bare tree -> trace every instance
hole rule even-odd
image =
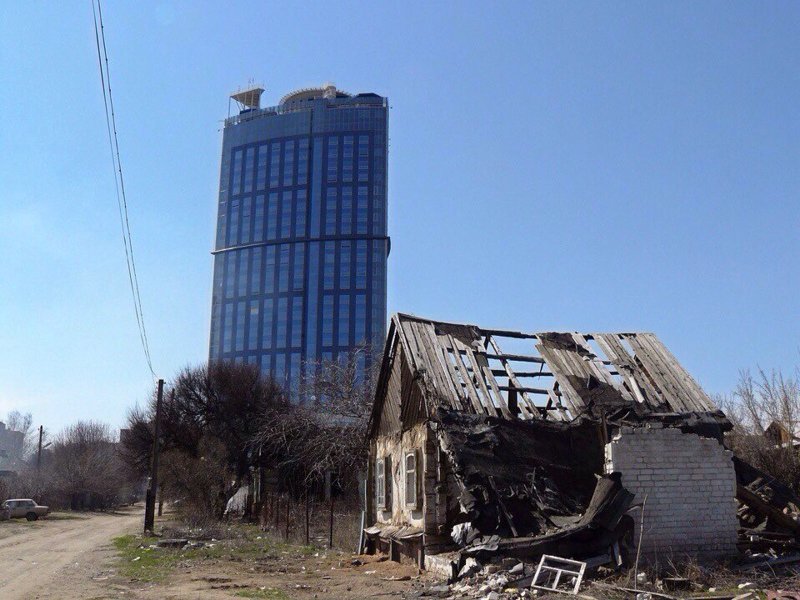
[[[67,504],[74,509],[97,508],[106,508],[113,505],[118,501],[126,486],[123,467],[114,438],[108,425],[93,421],[81,421],[64,429],[55,439],[49,453],[45,476],[53,495],[60,499],[60,503]]]
[[[800,370],[796,369],[793,375],[786,375],[778,370],[767,371],[759,367],[754,375],[750,370],[742,370],[733,395],[723,399],[720,405],[734,425],[734,431],[728,435],[728,443],[737,454],[755,466],[777,478],[800,493],[800,456],[797,451],[800,440]]]
[[[219,497],[225,499],[227,493],[247,479],[259,459],[251,443],[262,424],[292,409],[285,393],[271,378],[264,376],[256,366],[227,362],[216,363],[183,369],[165,391],[162,409],[161,432],[165,461],[159,482],[172,498],[191,499],[195,505],[203,504],[194,496],[201,488],[213,502],[210,506],[217,511]],[[133,472],[146,476],[151,461],[153,442],[153,427],[156,400],[154,393],[146,407],[136,407],[129,413],[126,434],[123,440],[123,457]],[[182,474],[182,469],[202,475],[201,480],[214,487],[207,488],[199,487]],[[203,462],[210,459],[214,467],[204,471]],[[225,477],[210,474],[220,472],[219,460],[224,467]]]
[[[341,485],[350,486],[354,483],[358,472],[364,468],[367,454],[367,427],[373,399],[378,366],[375,357],[369,355],[367,348],[360,348],[335,360],[322,361],[307,366],[312,375],[301,384],[296,404],[292,411],[277,419],[262,419],[261,427],[253,441],[279,470],[283,487],[292,490],[307,487],[311,482],[320,481],[326,472],[334,472]]]

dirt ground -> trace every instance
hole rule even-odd
[[[141,510],[130,509],[110,514],[60,515],[30,523],[16,520],[0,522],[0,598],[11,600],[108,597],[103,582],[114,574],[109,565],[114,556],[114,550],[110,543],[113,537],[134,529],[141,523]]]
[[[377,556],[357,556],[348,552],[288,544],[266,536],[255,526],[237,525],[231,539],[207,541],[206,548],[184,550],[147,547],[151,539],[122,551],[123,559],[129,563],[119,566],[117,576],[109,584],[109,590],[117,591],[116,597],[155,600],[201,599],[218,600],[240,597],[278,600],[293,599],[318,599],[357,600],[382,597],[405,598],[431,580],[411,564],[398,564]],[[159,572],[159,566],[166,559],[169,564],[168,572]],[[143,557],[141,562],[131,563],[139,556]],[[144,567],[137,572],[138,563]],[[153,555],[163,557],[153,560]]]
[[[187,537],[204,540],[193,547],[159,548],[156,538],[143,538],[140,533],[143,516],[141,506],[108,514],[66,514],[32,523],[22,521],[0,522],[0,600],[96,600],[116,598],[142,600],[229,600],[237,598],[258,598],[270,600],[310,599],[362,600],[368,598],[416,598],[435,590],[438,582],[432,575],[421,574],[413,564],[398,564],[376,556],[356,556],[349,552],[284,543],[253,525],[216,523]],[[786,573],[708,571],[695,566],[693,572],[677,573],[702,584],[690,596],[716,586],[717,594],[693,596],[715,598],[724,590],[742,591],[736,588],[743,581],[753,582],[758,589],[799,589],[800,575],[793,569]],[[616,592],[605,584],[631,585],[614,577],[603,582],[586,582],[581,592],[596,599],[631,598],[633,594]],[[170,529],[176,525],[168,516],[156,522],[166,538],[187,533]]]
[[[380,563],[369,560],[358,566],[350,566],[350,556],[335,553],[318,557],[278,556],[262,560],[236,562],[225,559],[208,561],[189,565],[177,570],[164,582],[130,587],[125,597],[140,599],[188,599],[229,600],[236,597],[267,598],[275,600],[325,598],[344,600],[358,600],[381,597],[403,598],[413,591],[420,578],[416,569],[385,561]]]
[[[274,600],[331,598],[346,600],[386,597],[403,598],[420,588],[427,579],[413,566],[335,550],[331,552],[270,539],[255,526],[236,526],[231,539],[207,541],[205,548],[193,550],[150,548],[155,539],[143,539],[139,536],[143,515],[141,506],[109,514],[68,514],[32,523],[21,521],[0,522],[0,596],[3,600],[66,599],[97,600],[115,598],[152,600],[262,598]],[[170,524],[167,518],[160,525]]]

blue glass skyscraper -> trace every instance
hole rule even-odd
[[[240,113],[227,119],[224,126],[214,265],[209,359],[254,363],[292,390],[306,371],[321,360],[334,359],[356,348],[382,348],[386,325],[386,284],[389,241],[387,234],[387,99],[374,93],[348,94],[330,85],[288,93],[276,107],[260,108],[261,88],[249,88],[230,97],[238,103]]]

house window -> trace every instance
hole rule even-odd
[[[391,458],[387,456],[388,457],[378,458],[376,462],[376,501],[379,509],[391,508]],[[388,483],[387,481],[388,474]]]
[[[418,475],[419,471],[418,466],[417,452],[413,451],[405,454],[405,500],[406,506],[418,508]]]

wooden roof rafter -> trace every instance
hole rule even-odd
[[[439,406],[455,410],[503,418],[571,420],[597,404],[611,406],[638,405],[638,411],[653,414],[699,412],[713,412],[718,410],[697,383],[653,334],[630,332],[611,333],[543,332],[528,333],[501,329],[485,329],[474,325],[440,322],[403,314],[393,316],[390,328],[390,342],[404,345],[409,367],[427,390],[425,401],[430,415]],[[504,352],[499,339],[509,338],[515,352]],[[385,353],[383,371],[392,354]]]

